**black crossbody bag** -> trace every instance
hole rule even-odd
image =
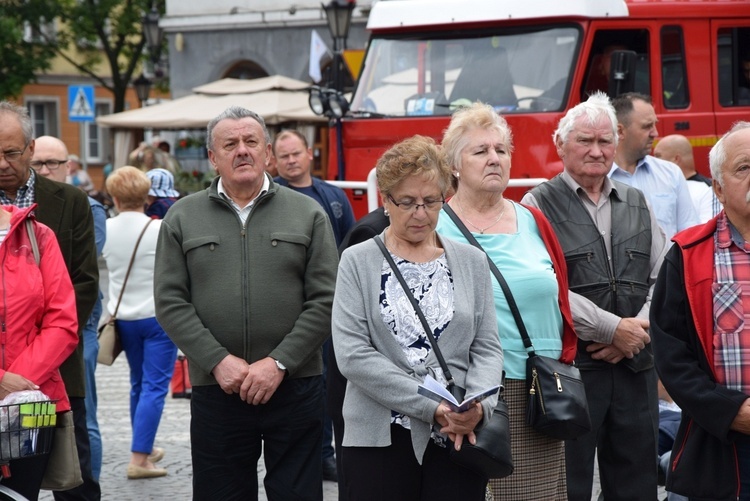
[[[526,367],[526,384],[528,392],[528,402],[525,422],[539,432],[553,438],[564,440],[576,438],[591,430],[591,425],[585,389],[579,371],[575,366],[564,363],[556,359],[536,354],[511,291],[502,274],[490,257],[486,255],[490,268],[503,291],[518,328],[528,355]],[[468,241],[474,246],[487,253],[448,204],[444,204],[443,209],[450,217]]]
[[[511,452],[508,407],[501,392],[498,396],[498,402],[488,422],[485,426],[474,430],[476,438],[476,444],[472,445],[467,440],[463,442],[460,452],[452,445],[449,452],[450,459],[455,463],[472,470],[488,478],[503,478],[513,473],[513,465]],[[378,235],[373,238],[388,262],[394,275],[399,281],[416,312],[428,337],[448,384],[447,389],[459,402],[463,401],[466,391],[463,387],[456,385],[426,318],[385,245]]]

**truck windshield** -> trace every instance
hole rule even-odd
[[[431,38],[372,38],[351,107],[353,113],[392,116],[447,115],[458,107],[478,100],[491,105],[503,114],[554,111],[562,109],[572,73],[573,59],[578,46],[579,30],[572,26],[562,27],[558,26],[539,30],[457,38],[438,36]]]

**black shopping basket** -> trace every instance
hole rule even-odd
[[[0,463],[6,463],[12,460],[50,453],[57,418],[55,401],[46,401],[0,405]]]

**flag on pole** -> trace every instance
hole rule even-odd
[[[333,58],[328,48],[316,30],[312,30],[310,52],[309,74],[314,83],[319,83],[322,79],[321,68],[325,61]]]

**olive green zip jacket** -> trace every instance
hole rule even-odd
[[[191,382],[195,386],[218,384],[210,371],[229,354],[245,359],[249,364],[271,355],[286,366],[290,379],[322,374],[321,344],[331,335],[331,311],[338,259],[333,233],[325,212],[315,200],[271,182],[269,191],[258,198],[244,226],[229,202],[217,193],[217,177],[209,188],[180,200],[171,207],[162,223],[156,253],[154,289],[157,320],[174,342],[188,356]]]

